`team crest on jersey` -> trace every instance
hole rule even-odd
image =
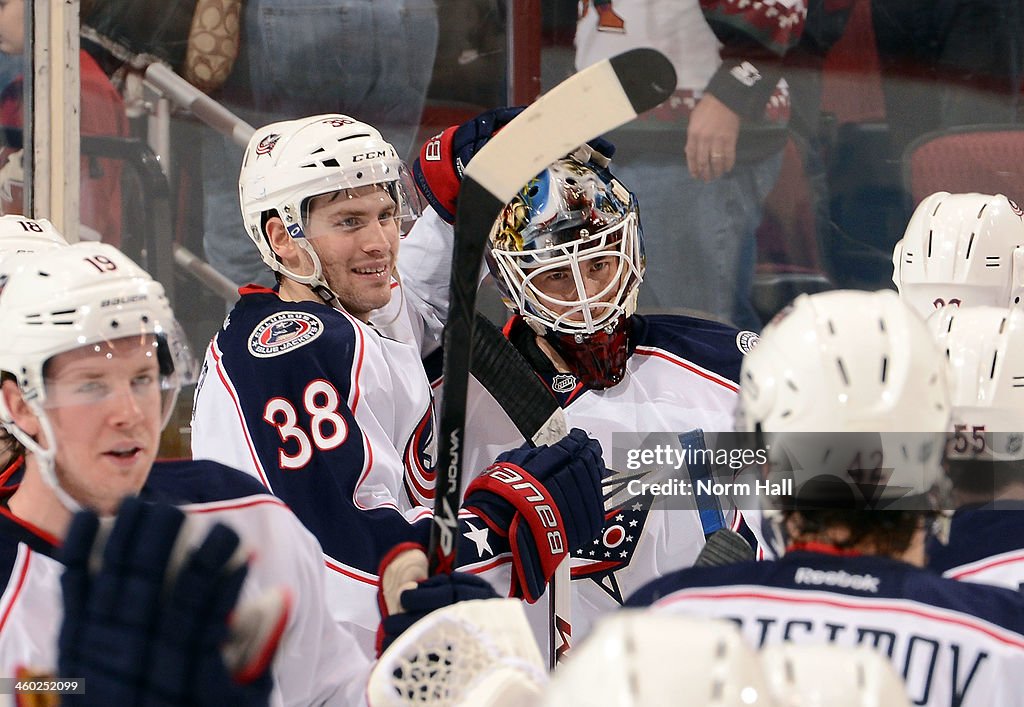
[[[759,340],[759,336],[756,332],[748,331],[742,331],[737,334],[736,341],[737,348],[745,355],[750,353],[756,347]]]
[[[266,155],[271,153],[282,135],[279,134],[270,134],[263,138],[258,144],[255,149],[256,155]]]
[[[309,343],[319,337],[324,328],[321,320],[315,316],[304,312],[294,311],[287,311],[278,313],[266,318],[256,326],[249,338],[249,350],[256,357],[267,358],[283,354]]]
[[[571,374],[560,373],[553,377],[552,388],[555,392],[562,393],[566,393],[572,391],[577,385],[577,380],[575,376]]]

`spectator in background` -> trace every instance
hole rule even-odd
[[[633,185],[644,207],[643,220],[658,238],[648,239],[648,281],[641,304],[649,308],[689,307],[742,328],[759,330],[761,324],[749,300],[757,251],[753,234],[761,219],[761,205],[777,179],[786,138],[785,126],[788,115],[788,86],[781,78],[780,61],[800,38],[808,6],[804,0],[771,0],[743,10],[728,2],[621,0],[597,3],[593,11],[584,3],[576,34],[576,69],[634,47],[649,46],[660,50],[672,60],[679,78],[679,89],[669,101],[611,137],[625,155],[639,155],[618,165],[622,178]]]
[[[1016,122],[1022,75],[1022,37],[1024,32],[1021,3],[1012,0],[871,0],[872,19],[881,69],[892,158],[898,161],[909,143],[924,133],[946,127],[971,124]]]
[[[82,155],[80,177],[80,194],[81,238],[88,240],[102,240],[118,247],[121,243],[122,220],[121,209],[121,164],[116,160],[90,157]],[[0,92],[0,126],[7,129],[5,143],[0,149],[0,211],[9,214],[23,214],[23,183],[24,179],[21,131],[23,124],[23,78],[20,74]],[[85,50],[80,50],[81,92],[80,127],[82,135],[128,136],[128,124],[123,101],[101,68]],[[7,0],[0,4],[0,53],[20,57],[25,49],[24,16],[24,0]]]

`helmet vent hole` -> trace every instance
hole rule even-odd
[[[980,219],[984,211],[988,204],[987,203],[982,205],[976,217]]]
[[[1021,303],[1020,302],[1020,297],[1018,296],[1017,295],[1014,299],[1014,303],[1017,304]]]
[[[531,186],[527,193],[529,197],[535,197],[539,192],[539,190],[537,186]]]
[[[828,333],[833,336],[836,334],[835,329],[833,321],[831,319],[827,321]]]
[[[998,332],[1000,334],[1004,334],[1007,322],[1007,321],[1006,317],[1001,320],[1000,326]]]
[[[879,328],[882,333],[886,332],[885,320],[883,319],[879,319]]]
[[[327,167],[331,167],[340,168],[340,164],[336,158],[332,158],[323,161],[323,166]]]
[[[927,257],[931,257],[932,253],[933,231],[929,230],[928,242]]]
[[[887,377],[887,366],[888,360],[887,356],[882,358],[881,377],[881,382],[885,384]]]
[[[969,259],[973,245],[973,242],[976,234],[972,232],[969,241],[967,249],[965,256],[965,259]]]
[[[792,379],[788,379],[787,382],[787,387],[788,387],[794,392],[799,392],[799,389],[796,385]]]
[[[990,370],[990,379],[994,378],[998,357],[998,350],[993,355],[992,362]]]
[[[850,383],[848,375],[844,365],[842,359],[837,359],[836,362],[839,373],[843,381],[844,385],[849,386]]]
[[[792,414],[792,410],[788,409],[784,411],[783,411],[780,416],[782,418],[787,418]]]
[[[112,320],[110,324],[111,328],[116,329],[119,327],[119,322],[116,320]]]

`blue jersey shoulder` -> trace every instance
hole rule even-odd
[[[1024,504],[1015,503],[1005,506],[1001,505],[999,509],[977,508],[957,510],[953,516],[949,531],[949,541],[945,544],[932,540],[929,545],[929,567],[940,574],[948,570],[1004,553],[1024,549]]]
[[[144,500],[164,502],[173,504],[204,503],[230,500],[257,495],[269,495],[268,490],[253,477],[243,472],[211,460],[182,460],[178,461],[162,461],[154,464],[139,497]]]
[[[850,596],[911,601],[980,618],[1024,634],[1024,599],[1017,593],[1001,588],[976,585],[943,578],[930,571],[898,561],[876,556],[838,557],[817,553],[793,552],[776,561],[746,562],[720,567],[695,567],[677,571],[648,583],[627,600],[626,606],[648,606],[678,591],[687,589],[752,585],[795,592],[822,591]]]
[[[740,331],[730,326],[717,322],[688,316],[664,314],[660,315],[634,315],[634,345],[660,349],[684,359],[734,382],[738,382],[743,356],[755,347],[758,339],[756,332]]]

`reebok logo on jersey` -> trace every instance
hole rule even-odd
[[[872,575],[850,574],[842,570],[834,571],[817,570],[809,567],[801,567],[796,570],[794,578],[795,584],[800,584],[822,586],[820,585],[854,589],[858,591],[877,593],[880,579]]]
[[[316,339],[322,332],[324,328],[320,319],[308,313],[296,311],[279,312],[266,318],[257,325],[250,336],[248,346],[251,353],[258,358],[267,358],[283,354],[302,346]]]

